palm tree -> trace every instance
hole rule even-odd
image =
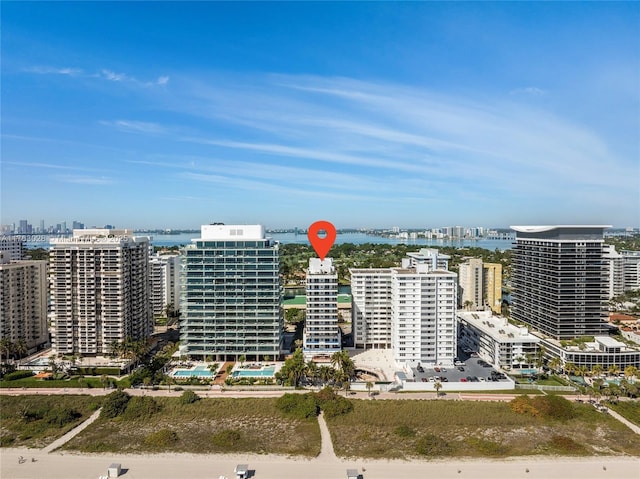
[[[118,358],[122,357],[123,353],[123,346],[121,342],[114,340],[109,345],[109,355],[114,358]]]
[[[14,348],[14,353],[20,358],[21,358],[28,353],[28,348],[24,339],[21,338],[15,343]]]
[[[614,376],[618,376],[620,373],[620,369],[617,365],[613,364],[614,365],[609,366],[608,371],[609,375]]]
[[[541,368],[543,366],[544,362],[544,357],[546,353],[546,349],[543,345],[539,345],[536,352],[536,361],[535,363],[537,368]]]
[[[306,377],[315,385],[318,377],[319,371],[319,370],[318,366],[311,360],[306,363]]]
[[[59,369],[58,363],[57,363],[55,354],[49,356],[49,367],[50,367],[53,374],[55,375]]]
[[[604,371],[603,365],[597,364],[592,367],[591,372],[593,376],[597,377],[601,376]]]
[[[571,375],[575,374],[577,370],[577,366],[573,363],[571,362],[567,362],[564,367],[564,369],[567,374],[567,375]]]
[[[1,340],[0,338],[0,357],[2,356],[6,356],[6,364],[8,364],[10,355],[13,353],[14,348],[14,344],[10,339],[6,338],[2,338]]]
[[[323,384],[323,385],[327,383],[333,378],[335,370],[333,368],[326,366],[320,366],[319,368],[318,375]]]
[[[633,382],[634,378],[637,374],[638,370],[637,367],[633,366],[634,365],[630,365],[626,367],[625,367],[624,371],[625,377],[627,377],[630,382]]]
[[[584,379],[586,375],[587,375],[589,371],[586,365],[581,365],[576,369],[576,373],[579,377],[583,378],[582,379],[583,384],[585,381]]]
[[[171,391],[171,385],[175,383],[175,382],[174,378],[169,375],[165,375],[163,378],[163,380],[164,384],[168,385],[168,390]]]
[[[371,381],[367,381],[366,384],[366,388],[368,392],[368,395],[371,396],[371,390],[373,387],[373,383]]]
[[[331,363],[334,367],[338,366],[340,370],[344,372],[346,376],[350,379],[354,376],[355,372],[355,366],[349,355],[347,351],[336,351],[331,357]]]
[[[436,397],[440,396],[439,395],[439,392],[442,387],[442,383],[440,381],[436,381],[433,386],[436,391]]]
[[[531,367],[534,363],[534,355],[531,353],[526,353],[525,356],[525,361],[528,367]]]
[[[548,361],[548,366],[552,372],[557,373],[560,369],[562,365],[562,360],[558,357],[554,357]]]
[[[474,302],[469,300],[466,300],[463,305],[466,310],[469,311],[474,304]]]

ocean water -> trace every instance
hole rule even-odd
[[[480,239],[476,240],[428,240],[423,238],[414,240],[404,240],[360,233],[345,233],[337,235],[335,244],[353,243],[358,245],[367,243],[378,244],[405,244],[420,247],[448,246],[460,248],[469,247],[477,247],[492,250],[504,251],[512,248],[513,240]],[[200,233],[182,233],[174,235],[164,234],[149,235],[154,246],[165,247],[178,246],[190,244],[194,238],[198,238]],[[310,244],[306,234],[284,233],[274,233],[266,235],[283,244]],[[48,248],[50,244],[47,236],[33,235],[39,240],[26,243],[27,248]],[[144,232],[136,234],[140,236],[145,236]]]

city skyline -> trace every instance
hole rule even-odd
[[[233,224],[259,223],[282,228],[307,225],[321,218],[333,221],[337,228],[463,224],[611,224],[615,227],[637,226],[640,213],[639,189],[640,5],[633,3],[419,3],[415,4],[359,3],[11,3],[2,4],[2,129],[1,224],[17,223],[25,217],[55,225],[63,216],[91,224],[144,228],[192,228],[212,220]]]

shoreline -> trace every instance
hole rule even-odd
[[[515,479],[519,478],[564,479],[578,476],[582,479],[613,477],[617,479],[637,479],[640,475],[640,458],[632,456],[533,456],[502,458],[419,459],[415,460],[344,458],[327,461],[321,459],[274,455],[244,454],[200,454],[186,453],[130,454],[57,452],[47,453],[40,449],[14,448],[1,448],[0,453],[1,462],[0,469],[2,479],[37,479],[41,477],[51,479],[97,478],[106,473],[109,464],[120,463],[124,472],[119,476],[128,479],[153,478],[180,479],[187,476],[191,479],[216,479],[222,476],[231,479],[235,477],[233,471],[236,464],[248,464],[256,479],[283,479],[292,478],[319,479],[346,478],[346,469],[357,469],[362,479],[387,479],[435,477],[442,479],[472,475],[476,479]],[[19,465],[18,456],[23,456],[27,461]]]

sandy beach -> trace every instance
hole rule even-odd
[[[346,469],[358,469],[362,479],[436,478],[440,479],[470,477],[477,479],[515,479],[519,478],[558,479],[575,478],[586,479],[595,478],[640,479],[640,459],[625,457],[558,458],[537,457],[496,460],[398,461],[301,459],[269,455],[208,455],[174,454],[146,455],[111,454],[99,455],[94,454],[44,453],[39,450],[6,448],[1,451],[1,478],[6,479],[96,479],[101,475],[106,475],[108,466],[112,463],[121,463],[123,470],[121,477],[128,479],[155,478],[178,479],[218,479],[221,475],[231,479],[235,477],[233,472],[236,464],[247,463],[255,479],[284,479],[293,478],[317,479],[346,478]],[[21,455],[27,461],[21,464],[18,460]]]

